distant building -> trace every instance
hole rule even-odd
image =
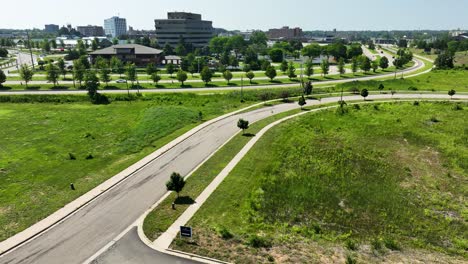
[[[45,25],[45,27],[44,31],[48,33],[57,33],[59,30],[59,25],[51,24],[47,24],[49,25]]]
[[[202,20],[202,16],[199,14],[180,12],[168,12],[168,19],[156,19],[155,22],[156,35],[159,45],[164,46],[168,44],[173,47],[177,46],[182,37],[185,43],[194,45],[192,47],[203,47],[207,46],[209,42],[214,35],[214,30],[212,25],[212,21],[206,21]]]
[[[111,59],[112,57],[116,57],[125,62],[135,63],[135,65],[144,66],[150,63],[160,64],[164,58],[163,58],[162,54],[162,50],[155,49],[140,45],[134,44],[126,44],[122,45],[116,45],[90,53],[92,63],[94,63],[97,57],[102,57],[106,59]]]
[[[113,17],[112,18],[106,19],[104,23],[105,34],[109,36],[116,37],[122,36],[127,34],[127,27],[126,18]]]
[[[267,34],[268,38],[277,40],[280,39],[290,40],[293,39],[300,39],[304,37],[302,29],[297,27],[295,28],[290,28],[286,26],[279,29],[270,29]]]
[[[90,25],[86,26],[77,26],[77,31],[83,36],[88,36],[92,37],[97,36],[104,36],[105,34],[104,30],[102,26],[95,26]]]

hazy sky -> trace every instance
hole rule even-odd
[[[119,14],[127,20],[127,24],[137,29],[154,29],[154,18],[166,18],[167,11],[183,11],[201,13],[203,18],[214,22],[214,26],[229,29],[267,29],[287,25],[301,27],[305,30],[330,30],[334,28],[338,30],[367,30],[416,29],[452,29],[463,28],[468,29],[468,0],[134,0],[25,0],[19,1],[1,0],[0,23],[0,28],[43,28],[46,23],[63,25],[70,22],[73,26],[80,25],[103,25],[103,19]]]

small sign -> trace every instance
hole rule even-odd
[[[181,237],[192,238],[192,228],[190,227],[180,226],[180,233]]]

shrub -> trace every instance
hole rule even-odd
[[[353,107],[354,109],[359,110],[361,109],[360,105],[358,104],[354,104]]]
[[[457,111],[462,110],[463,110],[463,108],[461,104],[456,104],[453,106],[453,110]]]
[[[382,250],[382,243],[380,239],[378,238],[377,238],[371,241],[371,243],[372,249],[378,251]]]
[[[408,90],[412,91],[416,91],[419,89],[417,87],[411,86],[407,88],[409,89]]]
[[[358,249],[359,247],[359,243],[358,245],[357,241],[351,239],[347,239],[349,240],[346,240],[345,244],[346,248],[348,248],[350,250],[354,251]]]
[[[413,104],[415,106],[419,106],[420,105],[419,101],[414,101]]]
[[[228,231],[230,230],[228,230],[224,227],[219,227],[217,231],[220,237],[226,240],[229,239],[233,238],[233,234]]]
[[[401,248],[395,240],[390,238],[385,238],[383,242],[384,242],[385,247],[391,250],[400,250]]]
[[[344,263],[349,264],[356,264],[357,262],[357,261],[353,256],[349,255],[346,257],[346,262]]]
[[[87,161],[88,160],[94,159],[94,156],[92,154],[88,154],[86,157]]]
[[[262,247],[267,248],[272,246],[272,244],[271,240],[265,237],[257,236],[256,234],[249,236],[247,243],[248,245],[253,247],[256,248],[260,248]]]
[[[441,121],[436,118],[437,117],[432,116],[434,117],[431,117],[430,121],[434,123],[437,123]]]
[[[69,155],[69,159],[72,160],[76,160],[76,156],[72,153],[67,154]]]

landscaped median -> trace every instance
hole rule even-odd
[[[267,176],[271,173],[258,171],[257,166],[246,165],[244,159],[261,158],[267,154],[253,154],[249,153],[230,174],[236,173],[236,177],[228,175],[229,182],[222,182],[218,190],[214,191],[213,197],[208,198],[206,205],[201,206],[205,200],[201,201],[197,198],[196,208],[202,208],[188,224],[196,226],[194,242],[190,244],[178,239],[173,247],[180,250],[188,250],[193,253],[230,261],[253,262],[275,260],[279,254],[289,254],[284,252],[280,253],[275,252],[282,249],[275,246],[279,241],[269,239],[278,235],[283,236],[274,231],[277,227],[282,232],[288,228],[282,225],[275,227],[274,224],[263,223],[262,217],[252,223],[246,220],[247,207],[255,205],[255,192],[255,186],[263,182],[256,176],[261,175]],[[186,189],[180,194],[188,201],[196,198],[203,190],[225,167],[231,160],[245,145],[249,143],[251,139],[241,135],[237,135],[197,170],[192,175],[187,182]],[[147,237],[154,240],[178,218],[178,223],[185,224],[191,218],[184,218],[185,222],[180,220],[185,215],[184,211],[189,205],[176,205],[176,210],[171,209],[171,204],[176,197],[171,195],[147,216],[142,228]],[[328,227],[318,225],[326,233],[312,236],[313,241],[320,241],[329,246],[335,247],[336,241],[342,241],[354,236],[335,233],[328,233]],[[250,135],[256,134],[269,124],[286,116],[296,115],[299,110],[295,110],[265,119],[256,123],[246,132]],[[418,100],[424,98],[448,99],[448,96],[414,95],[396,95],[395,99],[400,97],[410,100]],[[370,110],[387,112],[386,104],[377,107],[364,106],[366,112]],[[262,139],[253,147],[258,153],[258,144],[269,145],[275,140],[268,136],[269,139]],[[345,115],[351,111],[350,117],[361,108],[348,105]],[[328,125],[324,122],[332,116],[328,113],[328,118],[319,118],[317,122],[322,123],[323,129],[328,130]],[[302,232],[288,233],[291,238],[285,241],[294,241],[294,237],[304,235]],[[260,246],[254,246],[249,242],[254,233]],[[390,99],[390,95],[375,95],[373,99]],[[336,101],[340,99],[323,98],[323,103]],[[268,249],[274,246],[275,256],[268,254]],[[270,165],[274,167],[280,166],[281,162],[274,162]],[[345,97],[346,101],[359,99],[356,97]],[[210,247],[209,241],[215,243],[217,249]],[[294,259],[299,262],[310,260],[306,258]],[[390,240],[385,240],[385,246],[390,247]],[[285,155],[289,155],[286,148],[281,151]],[[425,110],[429,104],[421,102]],[[415,110],[420,104],[413,103]],[[455,112],[459,117],[464,112]],[[337,112],[336,116],[342,116],[342,112]],[[294,149],[302,146],[295,144]],[[281,205],[278,201],[272,204]],[[466,100],[468,96],[460,96]],[[248,171],[255,172],[252,176]],[[287,123],[293,122],[297,123],[296,119]],[[283,155],[273,155],[278,158]],[[274,132],[269,132],[265,135],[269,135]],[[191,206],[192,211],[197,209]],[[262,162],[258,164],[271,164]],[[324,114],[316,114],[320,117]],[[282,186],[281,183],[274,186]],[[209,231],[213,234],[205,234]],[[251,140],[256,141],[258,137]],[[309,116],[308,121],[313,117]],[[447,105],[452,109],[452,105]],[[306,118],[301,116],[301,120]],[[366,126],[366,122],[361,124]],[[248,179],[243,179],[248,175]],[[289,205],[294,209],[294,205]],[[173,232],[175,227],[171,227]],[[282,202],[290,200],[286,199]]]

